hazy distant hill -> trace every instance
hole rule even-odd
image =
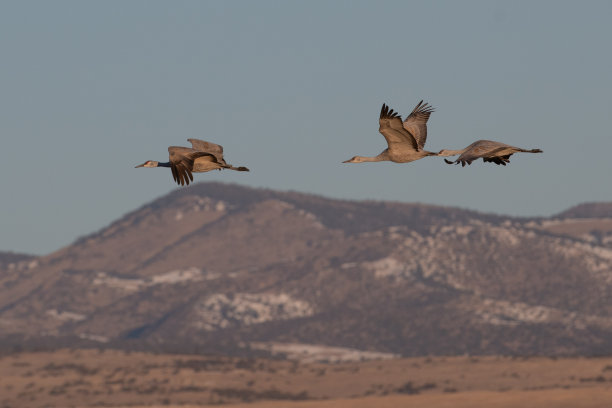
[[[313,344],[408,355],[443,354],[610,354],[612,346],[612,216],[605,210],[612,204],[591,204],[577,207],[549,219],[520,219],[439,206],[385,202],[342,201],[293,192],[281,192],[215,183],[201,183],[171,193],[122,217],[111,225],[53,254],[9,267],[0,264],[0,344],[33,347],[86,343],[109,346],[207,352],[250,353],[260,350],[285,350],[289,343]]]
[[[571,208],[557,215],[562,218],[612,218],[612,203],[584,203]]]

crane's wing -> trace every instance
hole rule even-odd
[[[205,152],[214,155],[219,162],[224,163],[223,154],[223,146],[197,139],[191,138],[187,139],[192,145],[193,149]]]
[[[403,149],[418,150],[418,145],[415,139],[403,126],[401,116],[396,112],[391,109],[385,104],[383,104],[380,114],[379,123],[379,131],[385,138],[390,149]]]
[[[482,158],[486,162],[493,162],[497,164],[506,164],[500,162],[508,162],[511,154],[514,147],[498,142],[486,140],[478,140],[467,147],[463,153],[458,157],[455,163],[461,163],[463,166],[471,164],[472,161]]]
[[[411,134],[417,142],[418,150],[423,150],[427,137],[427,128],[426,124],[430,116],[434,111],[433,107],[427,103],[423,103],[422,99],[403,123],[403,128]]]
[[[190,181],[193,181],[193,177],[192,172],[195,158],[205,156],[210,156],[214,158],[212,154],[200,151],[190,148],[175,146],[170,146],[168,149],[169,153],[170,165],[174,181],[181,185],[189,185]]]

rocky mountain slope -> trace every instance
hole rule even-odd
[[[12,264],[14,268],[18,264],[33,260],[36,258],[32,255],[12,252],[0,251],[0,269],[7,268]]]
[[[415,204],[334,200],[296,192],[281,192],[215,183],[201,183],[174,192],[137,209],[103,229],[45,257],[0,264],[0,346],[28,348],[85,345],[191,352],[217,352],[235,354],[272,353],[290,349],[319,350],[323,346],[407,356],[433,354],[610,354],[612,340],[612,203],[582,205],[551,218],[524,219],[485,214],[461,209]]]

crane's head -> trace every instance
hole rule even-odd
[[[344,163],[359,163],[364,162],[363,158],[360,156],[355,156],[350,159],[345,161],[342,162]]]
[[[149,160],[144,163],[137,166],[135,166],[135,168],[144,167],[158,167],[159,162],[150,160]]]

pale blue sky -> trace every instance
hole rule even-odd
[[[612,201],[612,52],[612,2],[516,1],[97,1],[7,1],[0,3],[0,127],[3,158],[0,164],[0,249],[46,254],[102,227],[131,210],[177,188],[168,169],[133,169],[147,159],[167,161],[167,145],[187,145],[186,138],[195,137],[223,144],[229,163],[251,167],[251,173],[217,172],[195,175],[196,181],[228,181],[250,186],[315,193],[338,198],[391,200],[458,206],[482,211],[525,216],[550,215],[584,201]],[[493,139],[520,147],[544,149],[544,155],[515,155],[507,168],[478,162],[467,168],[446,165],[441,158],[428,158],[409,164],[374,163],[340,164],[354,155],[376,155],[387,146],[377,130],[380,107],[384,101],[404,115],[422,98],[437,108],[429,123],[428,150],[459,149],[478,139]]]

